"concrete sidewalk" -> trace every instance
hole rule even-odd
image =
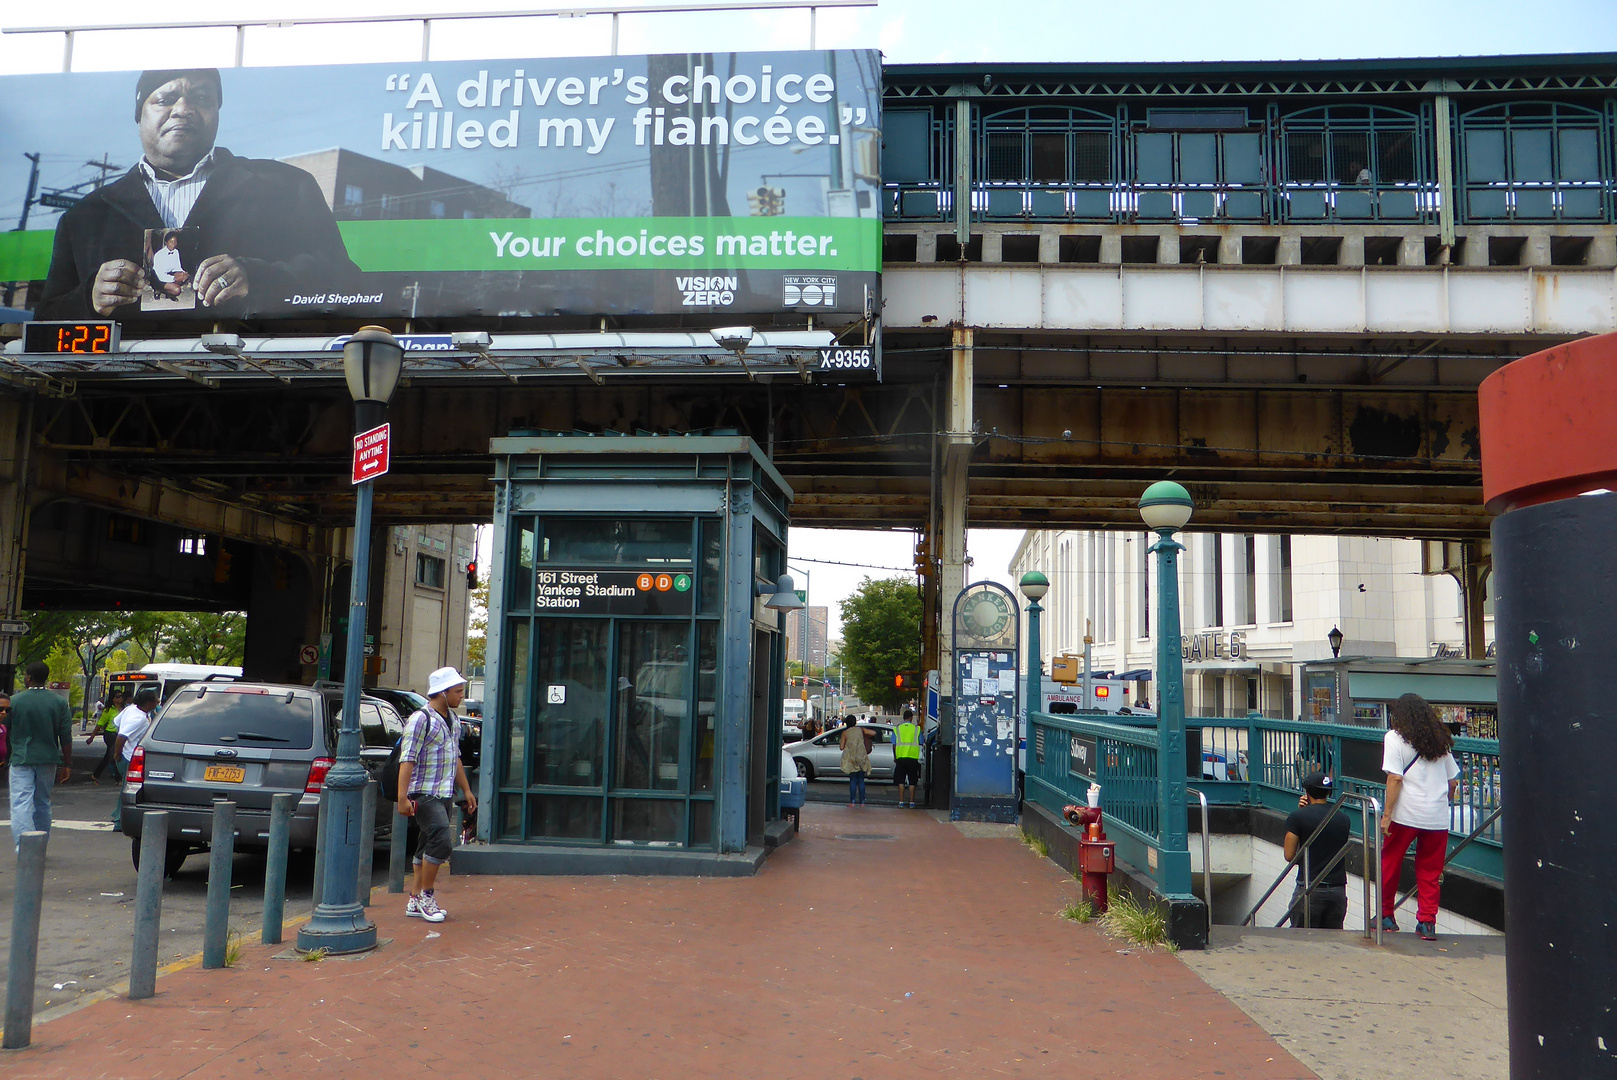
[[[1437,942],[1422,941],[1407,929],[1387,936],[1379,948],[1352,931],[1258,929],[1215,926],[1212,950],[1180,954],[1187,965],[1259,1023],[1324,1080],[1355,1080],[1372,1074],[1384,1080],[1504,1080],[1509,1075],[1504,937],[1439,935]]]
[[[1168,953],[1126,948],[1093,927],[1064,922],[1055,914],[1077,891],[1070,878],[999,830],[962,830],[924,811],[815,806],[804,815],[803,831],[751,879],[461,878],[446,881],[439,895],[452,917],[439,927],[404,918],[402,900],[377,891],[374,912],[388,946],[362,957],[305,963],[252,944],[239,966],[223,971],[185,970],[164,976],[152,1001],[104,1000],[35,1027],[33,1048],[0,1057],[8,1078],[121,1078],[437,1074],[462,1077],[632,1078],[1038,1076],[1295,1078],[1314,1076],[1249,1018]]]

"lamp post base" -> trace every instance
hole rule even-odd
[[[360,953],[375,949],[378,945],[377,926],[366,918],[364,906],[357,902],[331,907],[322,904],[310,921],[298,931],[295,949],[300,952],[323,950],[332,955]]]

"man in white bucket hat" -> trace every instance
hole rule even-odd
[[[444,667],[430,673],[427,686],[428,706],[410,716],[401,744],[398,783],[398,810],[402,815],[416,817],[420,837],[414,863],[414,881],[405,914],[435,923],[443,921],[448,913],[437,904],[434,887],[439,868],[449,857],[453,847],[450,820],[452,803],[457,788],[473,813],[477,805],[459,755],[460,721],[453,711],[464,700],[465,680],[454,667]]]

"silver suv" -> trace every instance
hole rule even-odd
[[[267,848],[270,810],[274,794],[288,792],[300,795],[291,823],[290,848],[313,851],[319,794],[326,775],[335,762],[342,689],[239,681],[194,683],[183,688],[164,705],[135,751],[121,792],[120,830],[132,839],[132,856],[138,866],[143,815],[146,810],[166,810],[170,818],[164,874],[170,877],[191,853],[207,849],[212,840],[212,802],[227,797],[236,803],[236,849]],[[378,772],[402,732],[404,723],[389,704],[369,696],[361,698],[361,758],[369,772]],[[378,836],[385,836],[392,823],[385,806],[378,815]]]

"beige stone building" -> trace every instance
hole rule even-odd
[[[467,565],[476,560],[476,527],[441,525],[396,526],[388,530],[385,559],[382,564],[381,621],[375,652],[384,662],[384,669],[376,676],[375,685],[423,691],[428,673],[447,664],[464,670],[470,611]]]
[[[1179,584],[1187,714],[1238,717],[1253,709],[1273,718],[1296,718],[1305,714],[1301,664],[1333,658],[1328,636],[1334,627],[1343,633],[1342,656],[1416,660],[1463,655],[1464,627],[1459,583],[1447,573],[1425,571],[1421,541],[1341,536],[1189,533],[1178,537],[1187,549],[1179,555]],[[1028,531],[1009,566],[1013,581],[1030,569],[1045,572],[1051,583],[1041,624],[1041,651],[1047,672],[1053,655],[1083,653],[1086,625],[1092,627],[1092,667],[1096,671],[1154,670],[1154,620],[1158,601],[1156,558],[1147,551],[1155,538],[1143,532]],[[1156,700],[1154,685],[1143,681],[1131,686],[1131,700]],[[1484,607],[1486,641],[1493,642],[1492,599]]]

